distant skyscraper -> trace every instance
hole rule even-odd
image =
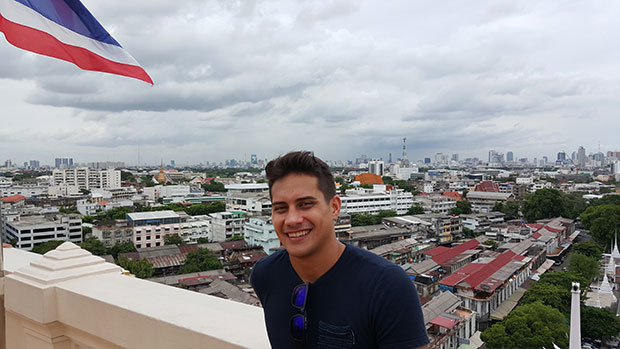
[[[36,169],[40,168],[40,162],[37,160],[30,160],[29,163],[29,167],[32,169]]]
[[[253,164],[257,164],[258,162],[257,155],[255,154],[251,154],[251,163]]]
[[[384,162],[381,160],[372,160],[368,162],[369,173],[372,173],[381,176],[385,175],[384,174]]]
[[[388,163],[392,163],[392,154],[390,151],[388,159]]]
[[[430,164],[431,162],[431,158],[429,157],[425,157],[424,159],[424,163],[426,164]]]
[[[576,160],[578,166],[580,167],[584,167],[586,162],[586,155],[585,148],[582,146],[581,145],[578,149],[576,157],[577,162]]]
[[[175,160],[171,160],[170,163],[171,167],[175,167]]]
[[[56,158],[55,161],[55,168],[69,168],[73,167],[73,159],[71,158]]]
[[[563,152],[558,152],[557,157],[557,161],[562,161],[563,163],[566,159],[566,153],[562,151]]]
[[[459,160],[459,155],[457,154],[452,154],[451,159],[453,161],[458,162]]]
[[[512,151],[510,151],[506,153],[506,161],[509,162],[513,162],[514,160],[514,155]]]

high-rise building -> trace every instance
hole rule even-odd
[[[40,168],[40,162],[37,160],[30,160],[29,163],[29,167],[32,169],[36,169]]]
[[[557,157],[557,161],[562,161],[563,163],[566,159],[566,153],[562,151],[560,152],[558,152]]]
[[[73,167],[73,159],[71,158],[56,158],[55,161],[55,168],[69,168]]]
[[[457,154],[452,154],[451,159],[453,161],[458,162],[459,160],[459,155]]]
[[[429,157],[425,157],[424,159],[424,163],[426,164],[430,164],[431,162],[431,158]]]
[[[176,160],[170,160],[170,164],[172,168],[173,167],[174,168],[176,164],[175,161]]]
[[[257,164],[258,162],[257,158],[257,154],[251,154],[251,164]]]
[[[514,160],[514,155],[512,151],[508,151],[506,154],[506,161],[509,162],[513,162]]]
[[[121,171],[112,169],[100,170],[95,170],[84,167],[72,169],[57,169],[53,170],[52,174],[54,185],[63,185],[76,186],[80,189],[90,190],[93,188],[100,188],[104,189],[121,187]]]
[[[381,160],[372,160],[368,162],[369,173],[372,173],[381,176],[385,175],[384,174],[384,162]]]
[[[585,148],[582,146],[580,146],[577,151],[576,158],[576,162],[579,167],[584,167],[586,162],[586,155]]]

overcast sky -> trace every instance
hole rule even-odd
[[[557,151],[573,152],[582,144],[587,153],[620,149],[620,47],[619,2],[611,1],[359,1],[329,1],[81,0],[109,32],[149,73],[156,85],[118,76],[81,70],[70,63],[25,52],[0,39],[0,162],[9,159],[20,164],[33,158],[50,165],[55,157],[72,157],[75,162],[123,161],[128,164],[170,162],[185,164],[230,159],[271,158],[291,150],[308,149],[327,160],[353,159],[365,153],[368,157],[400,158],[403,137],[407,137],[408,158],[415,161],[439,152],[486,159],[489,149],[514,152],[515,157],[556,157]]]

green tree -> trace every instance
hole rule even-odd
[[[153,275],[154,271],[153,265],[145,259],[137,260],[130,259],[122,257],[115,261],[120,266],[128,271],[135,276],[139,278],[149,278]]]
[[[82,216],[82,222],[85,223],[93,223],[94,219],[94,217],[89,215],[84,215],[86,216]]]
[[[476,235],[473,230],[470,229],[466,227],[463,227],[462,232],[463,230],[463,236],[467,238],[472,238],[476,237]]]
[[[408,210],[407,214],[411,215],[415,215],[424,214],[424,210],[422,206],[416,205],[418,206],[411,206]]]
[[[94,255],[105,255],[107,251],[105,247],[101,241],[94,237],[91,237],[78,244],[80,247],[90,252]]]
[[[587,280],[591,280],[598,276],[599,272],[599,266],[598,261],[593,258],[587,256],[579,253],[570,253],[568,257],[568,270],[575,272],[584,276]]]
[[[531,222],[541,219],[557,217],[562,216],[567,217],[569,212],[568,207],[568,201],[563,193],[555,189],[545,188],[538,190],[534,193],[526,195],[523,205],[523,213],[526,219]]]
[[[187,244],[185,242],[180,235],[176,234],[169,234],[164,236],[164,245],[174,245],[178,246]]]
[[[605,195],[600,199],[594,199],[591,201],[590,206],[609,205],[615,205],[620,206],[620,195]]]
[[[451,213],[455,215],[465,214],[469,214],[472,213],[472,203],[467,200],[461,200],[456,202],[456,207],[452,209],[451,208]]]
[[[550,306],[542,304],[540,301],[535,303],[527,304],[516,307],[506,318],[499,323],[495,324],[486,330],[481,335],[481,339],[486,342],[487,347],[491,349],[500,348],[553,348],[553,343],[562,348],[568,348],[568,339],[569,327],[563,314],[558,310]]]
[[[558,286],[547,283],[540,283],[536,282],[532,287],[528,289],[520,300],[520,304],[526,304],[533,303],[538,301],[543,303],[543,304],[551,306],[559,310],[566,315],[570,314],[571,294],[570,288],[562,288]]]
[[[572,193],[568,194],[564,194],[567,201],[567,213],[565,217],[575,219],[582,213],[586,210],[587,206],[587,200],[583,198],[582,193]]]
[[[583,306],[581,308],[581,326],[582,336],[588,338],[605,340],[617,336],[620,332],[620,319],[607,309]]]
[[[585,241],[574,244],[571,248],[572,253],[579,253],[585,255],[594,259],[597,261],[602,258],[602,252],[603,252],[602,248],[599,244],[594,241]]]
[[[133,210],[127,207],[117,207],[107,211],[97,214],[96,219],[100,220],[101,221],[110,221],[118,219],[124,219],[126,218],[126,214],[129,213],[133,212]]]
[[[377,216],[378,215],[366,214],[351,214],[351,222],[352,226],[360,226],[371,225],[380,224],[381,222],[381,217]]]
[[[140,177],[140,182],[143,186],[148,187],[152,187],[156,185],[156,184],[152,179],[152,177],[148,176],[143,176],[145,177]]]
[[[133,243],[131,242],[125,242],[123,243],[118,243],[114,245],[107,250],[107,254],[108,254],[112,255],[114,259],[118,259],[118,254],[121,253],[135,252],[137,251]]]
[[[179,273],[184,274],[204,271],[217,269],[221,269],[222,265],[216,256],[209,250],[205,248],[199,248],[195,251],[188,252],[185,263],[180,269]]]
[[[508,201],[505,203],[500,211],[506,215],[505,218],[507,220],[517,219],[521,217],[520,211],[521,209],[522,202],[520,201],[515,200],[513,201]]]
[[[592,237],[603,246],[610,246],[616,232],[620,224],[620,205],[615,205],[603,204],[605,205],[600,205],[588,207],[585,212],[581,214],[581,221],[586,229],[589,229]]]
[[[60,245],[66,241],[54,240],[50,240],[45,242],[44,242],[33,247],[32,252],[40,254],[44,254],[50,251],[55,249]]]
[[[128,181],[135,182],[136,180],[136,179],[132,173],[127,171],[121,171],[121,181]]]
[[[588,289],[590,284],[589,280],[584,277],[580,274],[573,272],[548,272],[541,275],[539,281],[536,282],[536,284],[548,284],[553,285],[566,290],[570,290],[573,282],[578,282],[581,286],[582,294],[585,295]]]
[[[212,192],[226,192],[226,190],[224,184],[219,182],[211,181],[211,183],[209,184],[203,184],[202,186],[205,191]]]
[[[490,246],[492,250],[496,250],[499,246],[498,242],[494,240],[487,240],[482,243],[485,245]]]
[[[91,192],[89,190],[85,189],[80,189],[80,193],[84,195],[89,195]]]
[[[380,218],[389,217],[393,217],[398,216],[397,212],[393,210],[382,210],[380,211],[379,211],[378,215]]]
[[[72,206],[70,207],[61,207],[59,208],[59,212],[65,214],[79,214],[81,213],[77,210],[76,206]]]
[[[197,242],[198,244],[209,243],[209,239],[205,237],[201,237],[197,239]]]
[[[92,227],[82,226],[82,239],[83,241],[92,234]]]
[[[207,204],[194,204],[189,207],[181,207],[187,214],[192,216],[199,215],[206,215],[211,213],[222,212],[226,211],[226,206],[225,202],[221,201],[217,201]]]
[[[334,178],[334,182],[336,183],[340,183],[341,184],[345,183],[344,179],[342,177],[338,176]]]

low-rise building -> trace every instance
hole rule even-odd
[[[345,194],[340,196],[342,202],[341,211],[347,214],[363,213],[366,214],[377,214],[381,211],[393,210],[399,214],[405,214],[414,203],[413,196],[410,192],[395,188],[388,190],[385,185],[375,185],[372,189],[358,188],[354,190],[347,190]]]
[[[279,239],[275,231],[271,218],[267,216],[260,217],[250,217],[244,226],[243,233],[246,242],[251,246],[260,246],[269,255],[279,250],[281,246]]]
[[[461,300],[456,296],[450,292],[442,292],[422,306],[425,325],[430,342],[428,346],[429,349],[457,349],[463,344],[469,344],[469,340],[474,334],[477,328],[475,312],[461,307]]]
[[[432,194],[428,195],[417,195],[414,199],[414,206],[421,206],[424,210],[425,214],[437,213],[444,214],[448,214],[454,208],[456,208],[456,201],[446,196],[439,194]]]
[[[16,247],[27,250],[32,250],[32,248],[42,243],[52,240],[70,241],[76,243],[82,242],[82,221],[80,215],[74,214],[68,214],[26,215],[17,214],[13,215],[4,215],[2,225],[2,234],[4,243],[14,242]]]
[[[248,219],[247,213],[242,211],[229,211],[225,212],[221,212],[210,214],[212,218],[212,241],[217,242],[223,242],[235,236],[243,236],[243,228],[244,224]]]
[[[133,241],[133,229],[131,223],[126,219],[120,220],[113,220],[115,221],[101,222],[92,226],[92,236],[103,242],[104,246],[108,248],[116,244],[124,243]]]
[[[131,225],[133,230],[133,242],[136,248],[144,248],[155,247],[164,245],[164,236],[171,234],[181,234],[181,217],[177,212],[170,210],[165,211],[139,212],[127,214],[127,219]]]
[[[406,228],[388,227],[382,224],[378,225],[372,225],[353,227],[352,226],[351,231],[338,233],[337,238],[342,242],[346,242],[358,247],[371,250],[377,247],[400,240],[412,238],[415,232]]]
[[[198,215],[196,216],[188,216],[186,220],[181,223],[181,236],[185,242],[193,244],[193,243],[197,243],[199,238],[205,238],[212,242],[213,238],[213,233],[211,227],[213,218],[208,215]]]
[[[467,200],[471,202],[472,206],[472,209],[474,212],[487,213],[492,211],[494,206],[498,203],[504,203],[510,200],[514,200],[514,195],[511,193],[487,192],[479,191],[471,191],[467,193]]]

